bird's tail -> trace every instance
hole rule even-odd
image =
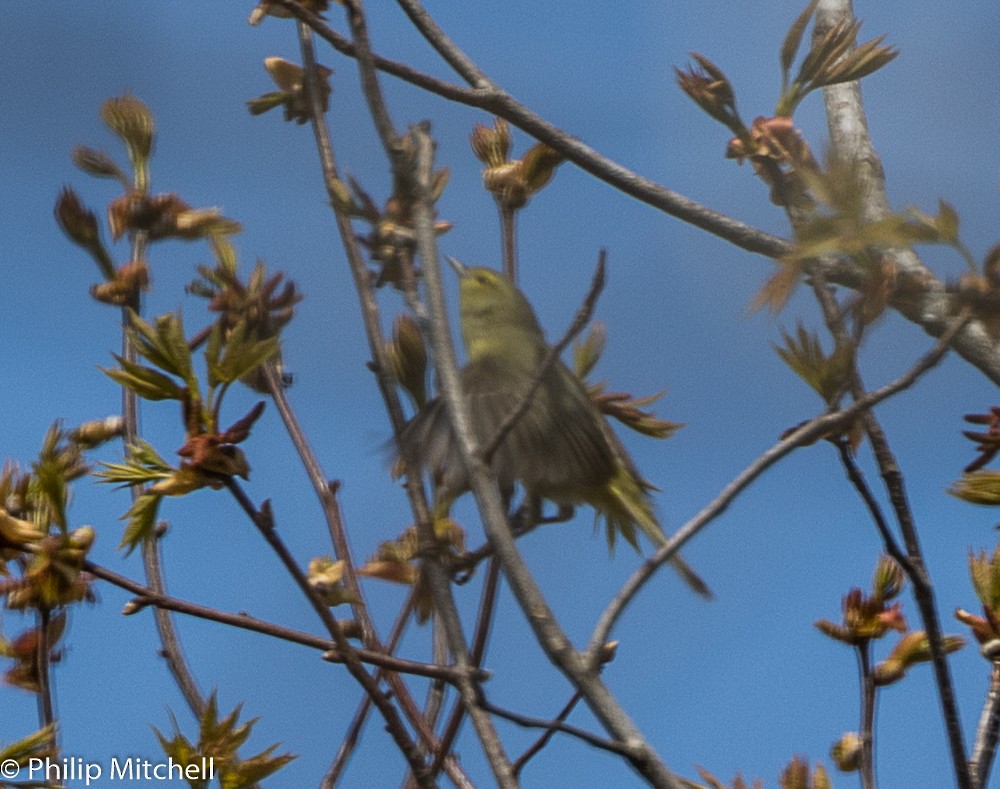
[[[615,536],[619,534],[638,550],[635,529],[637,525],[658,548],[666,544],[668,539],[656,518],[645,484],[625,467],[620,467],[607,486],[607,500],[602,508],[607,524],[609,545],[613,547]],[[695,592],[710,600],[714,595],[707,585],[679,554],[675,553],[670,560],[672,566]]]

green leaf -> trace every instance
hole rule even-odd
[[[135,547],[151,538],[155,527],[158,510],[162,497],[154,494],[146,493],[139,496],[122,519],[127,519],[128,523],[118,549],[126,548],[126,555],[131,554]]]
[[[250,373],[278,352],[279,344],[277,337],[271,337],[264,340],[256,341],[247,336],[247,322],[241,321],[232,331],[226,341],[222,356],[210,371],[211,378],[221,383],[231,383],[240,379]]]
[[[175,381],[166,375],[150,367],[130,361],[116,354],[112,354],[122,369],[99,368],[116,382],[134,392],[144,399],[154,401],[171,399],[176,400],[184,400],[184,391]]]
[[[849,373],[853,358],[850,348],[837,348],[829,357],[825,355],[817,335],[809,331],[799,321],[795,338],[781,329],[784,347],[774,345],[776,353],[796,374],[830,404],[841,389]]]
[[[198,381],[194,374],[190,351],[183,329],[183,323],[179,315],[170,313],[159,316],[155,319],[155,326],[146,322],[134,312],[129,310],[129,325],[137,353],[159,369],[182,379],[194,398],[198,397]]]
[[[959,218],[957,213],[953,207],[943,200],[939,200],[939,212],[935,222],[942,241],[949,244],[958,244],[959,222]]]
[[[104,470],[93,474],[103,482],[128,486],[152,482],[170,477],[176,470],[160,457],[153,447],[147,442],[138,438],[133,444],[129,445],[127,459],[122,463],[100,463]]]
[[[0,763],[11,759],[22,766],[28,765],[30,759],[38,759],[54,757],[55,753],[55,737],[56,729],[55,724],[50,724],[0,749]]]
[[[800,46],[802,35],[813,13],[818,0],[812,0],[800,14],[789,29],[780,49],[780,61],[782,72],[783,84],[787,84],[787,82],[791,67]]]
[[[995,506],[1000,505],[1000,472],[988,470],[982,470],[965,474],[946,491],[954,496],[967,502],[987,506]]]

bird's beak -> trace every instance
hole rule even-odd
[[[459,278],[465,278],[468,274],[468,270],[466,266],[456,259],[450,256],[444,256],[447,261],[453,268],[456,272]]]

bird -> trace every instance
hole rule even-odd
[[[659,548],[668,540],[656,517],[650,493],[656,489],[646,481],[578,376],[557,359],[545,370],[526,408],[488,458],[489,465],[506,500],[510,502],[517,484],[534,500],[548,500],[566,509],[585,503],[606,519],[610,546],[618,533],[637,549],[636,526]],[[447,258],[459,276],[459,321],[467,360],[459,375],[477,445],[482,450],[493,440],[509,415],[518,408],[533,386],[550,348],[529,300],[506,275],[487,267],[467,267],[453,258]],[[426,403],[400,432],[399,445],[401,457],[414,459],[430,473],[436,484],[435,514],[446,515],[453,501],[470,487],[443,399],[440,395]],[[670,562],[690,587],[703,597],[712,597],[708,587],[677,553]]]

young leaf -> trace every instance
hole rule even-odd
[[[137,545],[146,541],[150,538],[154,531],[158,510],[162,497],[154,494],[144,493],[138,497],[126,514],[121,519],[127,519],[128,523],[118,549],[126,548],[126,555],[131,554]]]
[[[812,0],[795,20],[787,33],[780,50],[780,61],[782,72],[783,85],[787,85],[790,69],[800,46],[802,35],[813,13],[818,0]]]

